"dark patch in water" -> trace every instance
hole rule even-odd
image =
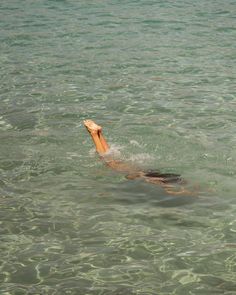
[[[167,173],[162,173],[157,170],[150,170],[145,173],[145,176],[153,178],[160,178],[163,183],[182,183],[183,181],[183,180],[179,174]]]

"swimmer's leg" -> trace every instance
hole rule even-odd
[[[103,135],[100,129],[98,136],[99,134],[100,141],[102,145],[105,150],[106,153],[110,148]]]
[[[132,173],[136,172],[136,169],[135,169],[129,165],[120,161],[118,161],[110,157],[106,157],[102,155],[107,152],[110,148],[103,135],[102,134],[102,127],[98,125],[94,122],[91,120],[86,120],[85,119],[84,124],[91,136],[95,145],[96,149],[96,150],[100,155],[103,160],[105,160],[106,165],[118,171],[128,173]]]
[[[98,133],[90,133],[91,136],[96,148],[96,151],[100,154],[105,153],[105,150],[100,140]]]
[[[96,151],[100,154],[104,153],[109,149],[108,145],[105,140],[103,136],[101,141],[101,133],[102,127],[98,125],[91,120],[86,120],[85,119],[84,124],[91,136],[96,148]]]

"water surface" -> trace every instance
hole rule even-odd
[[[154,1],[60,1],[2,0],[0,6],[0,86],[0,203],[1,227],[0,258],[1,262],[0,289],[3,295],[35,294],[116,295],[218,294],[233,295],[236,291],[236,218],[235,184],[236,164],[235,136],[236,118],[236,100],[235,93],[236,67],[235,58],[236,8],[235,1],[204,0]],[[196,197],[187,196],[177,197],[166,194],[162,188],[137,180],[131,181],[104,166],[95,153],[91,140],[82,125],[83,119],[93,119],[103,126],[106,137],[121,158],[145,169],[159,169],[164,172],[180,173],[198,193]]]

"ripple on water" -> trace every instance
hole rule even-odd
[[[1,3],[1,66],[0,115],[0,176],[1,252],[0,293],[5,295],[34,294],[115,295],[180,294],[235,294],[235,174],[235,29],[232,24],[235,19],[235,4],[231,1],[140,1],[99,2],[75,1],[25,1],[23,6],[17,1],[3,1]],[[167,195],[163,188],[136,180],[132,181],[106,167],[95,153],[91,140],[82,125],[83,119],[93,119],[103,126],[104,134],[111,146],[110,156],[125,160],[144,169],[157,169],[161,171],[180,174],[198,192],[196,197]]]

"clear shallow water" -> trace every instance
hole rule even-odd
[[[236,294],[236,237],[236,218],[235,184],[236,162],[235,140],[236,113],[235,82],[236,72],[235,57],[236,7],[234,1],[182,1],[64,1],[0,1],[0,40],[1,93],[0,102],[0,154],[1,184],[0,201],[1,227],[0,258],[1,262],[0,283],[1,294],[182,294]],[[123,175],[113,172],[103,165],[93,151],[92,142],[81,123],[86,118],[91,118],[103,125],[106,137],[123,158],[144,168],[157,168],[163,171],[181,173],[192,186],[198,186],[198,197],[175,197],[166,195],[162,188],[139,181],[127,181]]]

